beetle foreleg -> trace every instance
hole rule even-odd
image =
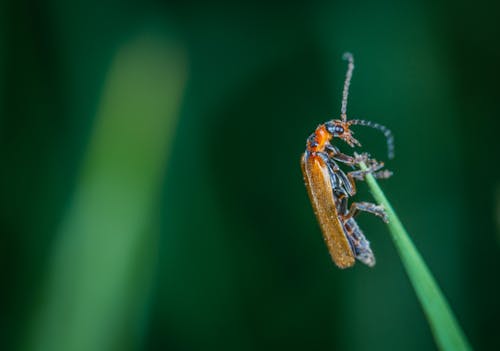
[[[364,153],[359,154],[354,152],[354,156],[350,156],[341,152],[337,147],[330,144],[325,146],[326,153],[329,158],[343,163],[352,167],[358,166],[362,163],[365,163],[370,168],[374,171],[379,169],[383,167],[383,162],[379,162],[374,159],[370,158],[370,154]]]
[[[393,174],[393,172],[386,169],[378,172],[373,173],[373,176],[378,179],[386,179],[392,176]]]
[[[392,174],[392,172],[388,170],[378,171],[385,166],[384,165],[383,163],[376,163],[376,161],[375,161],[365,170],[360,170],[352,171],[347,174],[353,178],[359,180],[365,180],[366,175],[371,173],[375,178],[380,179],[384,179],[389,178]]]
[[[330,144],[328,144],[324,146],[329,157],[341,162],[350,166],[355,166],[362,162],[365,162],[369,160],[369,156],[366,152],[358,156],[354,157],[348,155],[343,153],[336,147]]]
[[[359,180],[365,180],[365,175],[371,173],[376,179],[384,179],[388,178],[392,176],[392,172],[388,170],[378,171],[385,166],[383,162],[379,162],[374,159],[366,159],[365,161],[367,168],[366,170],[358,170],[347,173],[353,178]],[[355,154],[355,158],[360,158],[363,156],[355,153]]]

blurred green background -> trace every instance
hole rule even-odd
[[[497,331],[500,324],[499,226],[500,222],[498,64],[500,57],[498,11],[485,1],[436,3],[431,1],[332,2],[312,1],[302,5],[267,2],[172,3],[159,1],[67,1],[5,0],[0,3],[1,226],[0,261],[2,275],[0,327],[1,350],[412,350],[435,349],[431,333],[383,223],[365,214],[358,219],[379,261],[373,270],[359,264],[342,272],[331,262],[307,196],[298,162],[308,136],[319,123],[338,117],[346,63],[340,59],[344,50],[353,52],[356,62],[347,115],[386,124],[396,137],[396,158],[386,164],[395,176],[381,184],[439,283],[472,345],[478,349],[500,349]],[[385,143],[381,133],[360,127],[355,129],[364,149],[385,160]],[[356,199],[372,201],[363,183]]]

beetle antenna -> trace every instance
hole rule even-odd
[[[350,82],[352,77],[352,73],[354,68],[354,59],[352,54],[348,52],[347,52],[343,54],[343,59],[348,61],[348,68],[346,74],[346,76],[343,89],[341,109],[341,115],[342,121],[346,121],[347,117],[346,113],[347,109],[347,104]]]
[[[386,138],[387,144],[388,154],[388,158],[393,160],[394,156],[394,138],[392,133],[388,128],[383,125],[374,122],[363,120],[351,120],[347,123],[350,125],[358,125],[370,127],[378,130],[382,132]]]

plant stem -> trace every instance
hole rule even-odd
[[[379,203],[383,205],[386,210],[389,220],[388,226],[394,243],[418,298],[422,306],[438,347],[442,350],[472,350],[464,334],[446,300],[435,280],[417,249],[414,245],[409,236],[386,197],[372,174],[367,174],[366,180],[375,199]],[[366,170],[366,165],[361,164],[361,169]]]

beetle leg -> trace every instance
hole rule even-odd
[[[373,160],[366,170],[360,170],[352,171],[348,173],[352,178],[359,180],[365,180],[366,175],[371,173],[375,178],[380,179],[386,179],[392,176],[392,172],[388,170],[384,170],[380,171],[379,170],[384,167],[384,162],[378,163],[374,160]]]
[[[350,207],[349,212],[345,215],[345,219],[349,219],[355,216],[361,211],[371,213],[381,218],[384,222],[388,223],[388,217],[384,209],[381,205],[377,205],[372,203],[364,202],[353,202]]]
[[[337,206],[337,210],[339,214],[343,221],[345,216],[348,212],[348,205],[347,201],[348,197],[344,194],[336,194],[337,196],[336,204]]]
[[[386,179],[392,176],[393,174],[392,172],[388,170],[384,170],[377,172],[373,172],[373,170],[368,170],[364,171],[362,170],[358,170],[360,171],[355,171],[347,173],[353,178],[359,180],[364,181],[366,175],[371,173],[375,179]]]
[[[358,156],[354,157],[348,155],[343,153],[336,147],[330,144],[328,144],[324,146],[329,157],[334,159],[350,166],[354,166],[357,165],[361,162],[365,162],[365,161],[369,160],[369,156],[366,152]]]
[[[388,170],[384,170],[377,172],[373,173],[374,178],[381,179],[386,179],[392,176],[393,174],[393,172]]]
[[[373,171],[366,171],[368,172],[372,172],[379,169],[383,167],[384,163],[383,162],[379,162],[374,159],[370,158],[370,154],[366,153],[354,153],[354,156],[350,156],[341,152],[338,148],[330,144],[325,145],[326,153],[330,159],[333,159],[348,165],[352,167],[358,166],[362,163],[365,163]],[[390,176],[384,176],[382,175],[378,178],[386,178]]]
[[[366,175],[367,174],[371,173],[375,178],[380,179],[384,179],[388,178],[392,176],[392,172],[388,170],[384,170],[380,171],[379,170],[384,167],[384,163],[376,161],[375,159],[365,158],[367,156],[360,155],[355,152],[355,158],[365,162],[367,169],[365,170],[358,170],[350,172],[349,173],[350,176],[358,180],[364,180]]]
[[[344,189],[345,189],[349,196],[354,196],[356,193],[356,185],[353,177],[348,173],[347,174],[340,170],[341,171],[337,172],[337,176],[341,179],[343,186],[344,184]]]

